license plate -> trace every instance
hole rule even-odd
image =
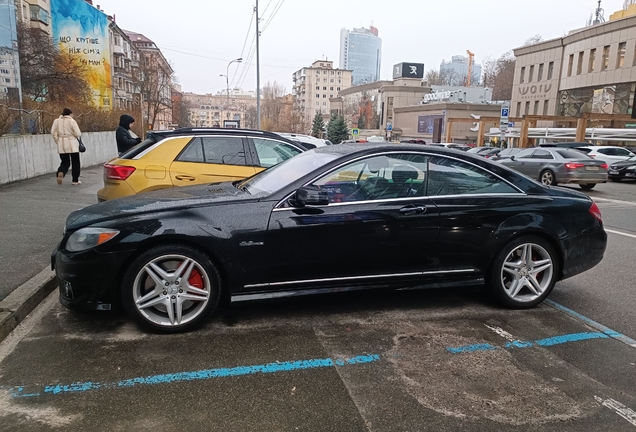
[[[614,175],[619,175],[619,173],[620,172],[611,170],[607,172],[609,173],[607,174]]]
[[[588,171],[598,171],[599,169],[599,167],[597,166],[586,166],[585,170],[586,169]]]

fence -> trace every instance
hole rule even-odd
[[[57,147],[50,134],[48,135],[17,135],[0,137],[0,184],[3,184],[56,172],[60,162]],[[80,155],[83,168],[104,163],[117,156],[117,150],[114,130],[107,132],[91,132],[82,134],[82,139],[88,151]]]

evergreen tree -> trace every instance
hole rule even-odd
[[[366,118],[364,115],[360,115],[358,119],[357,126],[360,129],[365,129],[366,127]]]
[[[321,112],[317,112],[313,120],[312,132],[312,136],[316,137],[317,138],[321,138],[325,124],[324,123]]]
[[[338,116],[334,113],[333,112],[327,126],[327,132],[328,138],[331,142],[335,144],[335,143],[332,138],[332,137],[334,133],[334,126]]]
[[[331,122],[330,120],[330,126],[333,122],[332,130],[331,128],[329,138],[334,144],[338,144],[345,140],[349,139],[349,130],[345,122],[344,117],[340,116],[335,119],[334,121],[333,117]]]

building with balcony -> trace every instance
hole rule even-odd
[[[17,16],[19,21],[26,23],[35,28],[37,28],[52,36],[51,17],[50,0],[15,0],[16,10]]]
[[[382,41],[378,36],[378,29],[372,26],[368,29],[364,28],[355,28],[351,31],[344,29],[341,30],[340,39],[340,61],[339,65],[341,69],[352,71],[353,85],[358,85],[375,82],[380,80],[381,55]]]
[[[223,127],[227,121],[233,122],[238,121],[240,126],[246,128],[256,128],[256,110],[257,100],[254,92],[244,92],[239,89],[235,89],[235,91],[231,90],[229,100],[225,93],[213,95],[211,94],[197,94],[189,92],[182,93],[182,100],[189,112],[190,126],[195,127]]]
[[[140,56],[140,52],[132,42],[127,34],[116,23],[112,17],[109,17],[110,22],[109,27],[109,40],[110,44],[112,77],[113,103],[113,107],[132,112],[137,112],[141,104],[141,95],[138,87]]]
[[[123,30],[133,46],[139,51],[139,72],[136,89],[142,96],[142,116],[145,128],[156,130],[168,130],[172,125],[172,80],[174,72],[170,64],[153,41],[141,34],[131,31]]]
[[[636,88],[636,5],[630,5],[629,9],[612,15],[609,21],[572,31],[566,36],[515,49],[514,54],[516,58],[513,92],[511,106],[511,115],[518,117],[525,115],[555,115],[577,117],[586,113],[636,115],[634,107]]]
[[[19,59],[19,54],[17,42],[16,15],[16,8],[13,0],[0,0],[0,100],[10,100],[18,103],[21,99],[21,94]]]
[[[352,85],[352,71],[343,69],[333,69],[333,61],[321,60],[317,60],[309,67],[303,68],[297,71],[292,75],[293,83],[293,89],[292,93],[294,100],[294,104],[301,114],[306,124],[310,124],[317,113],[321,113],[328,119],[331,112],[331,107],[330,100],[336,97],[340,92],[350,88]]]

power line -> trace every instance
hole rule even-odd
[[[282,6],[285,0],[280,0],[276,8],[275,6],[274,10],[272,14],[266,22],[263,27],[262,32],[264,32],[278,12]]]
[[[245,39],[244,44],[241,51],[240,58],[244,58],[243,57],[249,36],[251,32],[253,19],[254,19],[255,11],[253,8],[253,11],[248,28]],[[236,76],[236,70],[237,72],[239,66],[237,65],[233,74],[232,79],[230,82],[230,87],[234,87],[234,83]]]

